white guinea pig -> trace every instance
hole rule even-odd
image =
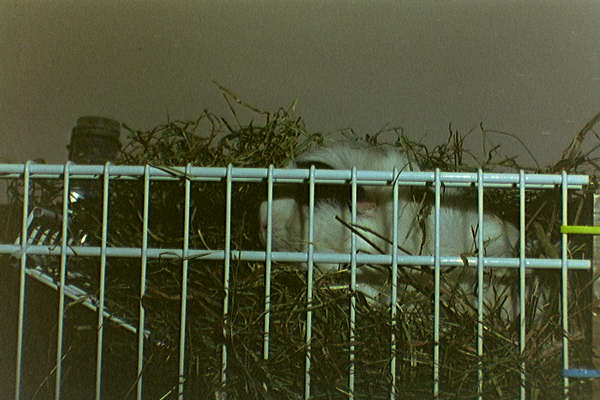
[[[418,171],[418,167],[400,148],[389,145],[372,145],[344,142],[339,142],[309,151],[288,164],[286,168],[309,168],[312,164],[318,168],[339,169],[381,170]],[[315,184],[314,234],[314,252],[346,253],[351,251],[351,201],[349,185],[325,185]],[[391,243],[393,224],[392,186],[364,186],[360,185],[357,194],[357,231],[361,233],[357,238],[357,251],[364,253],[378,253],[391,254]],[[272,249],[279,251],[305,251],[307,247],[308,217],[308,185],[278,184],[274,188],[274,199],[272,207]],[[464,197],[459,195],[461,189],[447,188],[443,192],[440,213],[441,244],[440,251],[441,256],[453,256],[472,255],[475,249],[478,218],[476,204],[464,204]],[[434,255],[434,214],[433,205],[424,213],[421,198],[413,198],[413,191],[407,186],[400,186],[399,193],[398,249],[400,254],[419,255]],[[484,239],[486,256],[511,256],[519,234],[514,225],[490,213],[484,212]],[[358,289],[368,297],[376,298],[386,277],[375,277],[383,270],[362,267],[357,270]],[[265,243],[267,228],[267,202],[260,205],[259,222],[261,240]],[[338,265],[317,265],[322,270],[338,269]]]

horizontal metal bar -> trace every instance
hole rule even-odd
[[[351,260],[351,255],[347,253],[314,253],[314,262],[324,264],[349,264]],[[188,249],[188,259],[215,261],[225,260],[225,250],[208,250]],[[272,252],[271,260],[280,262],[305,263],[309,260],[306,252]],[[392,255],[380,254],[367,254],[361,253],[356,255],[358,264],[392,265]],[[180,259],[184,256],[182,249],[175,249],[147,248],[147,255],[149,259],[161,258],[166,259]],[[107,247],[106,252],[107,257],[142,258],[141,248],[119,247]],[[519,258],[484,257],[483,262],[484,267],[496,268],[500,267],[519,268]],[[525,258],[525,268],[561,269],[561,259],[549,259]],[[413,266],[424,265],[433,266],[434,262],[434,256],[415,256],[399,255],[396,262],[400,265]],[[69,246],[67,250],[67,256],[99,257],[101,253],[101,248],[92,246]],[[232,250],[231,255],[234,259],[249,261],[266,261],[266,251],[254,251]],[[38,245],[29,245],[26,250],[26,254],[54,256],[60,255],[61,247]],[[447,267],[464,265],[463,258],[456,256],[441,256],[441,265]],[[590,260],[569,259],[567,264],[569,269],[585,270],[590,268]],[[0,254],[9,254],[16,257],[21,256],[22,248],[18,245],[0,245]],[[466,257],[469,266],[476,267],[477,263],[477,257]]]
[[[600,370],[589,369],[585,369],[569,368],[571,369],[567,369],[563,370],[563,376],[565,377],[580,378],[600,378]]]
[[[227,171],[226,167],[192,167],[187,175],[184,167],[150,167],[150,180],[178,180],[185,176],[192,180],[211,181],[219,181],[225,178]],[[391,184],[395,178],[392,171],[376,171],[362,170],[357,172],[357,185],[374,185]],[[30,169],[31,179],[56,179],[64,175],[64,165],[58,164],[31,164]],[[309,169],[273,169],[274,183],[287,183],[308,182]],[[269,168],[232,168],[232,180],[236,182],[252,182],[266,180]],[[477,182],[477,172],[440,172],[440,180],[447,186],[461,186],[470,185]],[[324,170],[315,169],[315,184],[332,183],[349,183],[351,176],[351,170]],[[491,187],[500,187],[516,185],[519,181],[519,173],[498,173],[484,172],[483,177],[484,186]],[[525,183],[528,188],[539,188],[550,187],[561,183],[561,176],[554,174],[525,174]],[[104,165],[73,165],[69,167],[70,176],[75,179],[98,179],[104,172]],[[403,185],[416,185],[434,182],[434,172],[420,172],[404,171],[398,175],[398,184]],[[142,177],[144,173],[144,166],[135,166],[113,165],[110,170],[110,179],[136,179]],[[0,178],[7,179],[13,179],[20,178],[24,172],[24,164],[0,164]],[[568,175],[568,182],[569,188],[576,188],[589,183],[588,175]]]

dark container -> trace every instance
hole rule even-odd
[[[115,161],[121,146],[119,139],[120,133],[120,123],[114,120],[107,118],[95,116],[84,116],[77,119],[77,124],[72,130],[71,140],[68,146],[70,160],[77,164],[104,164],[108,161]],[[78,202],[83,199],[97,199],[102,191],[101,180],[73,179],[71,186],[70,201],[73,203]]]
[[[119,140],[120,132],[120,123],[108,118],[93,116],[84,116],[77,119],[77,125],[73,128],[70,143],[68,147],[69,151],[69,160],[79,164],[103,164],[107,161],[114,161],[116,158],[121,145]]]

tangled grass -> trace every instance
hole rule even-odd
[[[304,384],[306,317],[306,277],[303,271],[290,265],[276,265],[272,272],[269,358],[263,358],[265,265],[258,262],[232,262],[229,314],[223,317],[223,263],[190,258],[189,267],[186,354],[186,392],[196,398],[214,398],[225,393],[232,399],[256,399],[303,398]],[[526,390],[533,399],[559,398],[562,391],[559,301],[560,275],[545,271],[532,278],[528,287],[528,310],[538,309],[541,301],[548,312],[539,320],[529,314],[526,351],[519,353],[518,320],[507,320],[498,310],[510,294],[500,293],[484,319],[484,357],[480,361],[476,347],[477,322],[470,293],[456,293],[461,289],[443,275],[440,353],[440,399],[473,398],[477,393],[477,367],[482,360],[484,398],[511,399],[518,397],[520,382],[519,364],[525,362]],[[225,88],[220,87],[232,113],[233,122],[206,110],[194,121],[171,121],[145,132],[123,125],[129,136],[118,163],[164,167],[176,165],[262,167],[272,164],[279,166],[324,140],[322,134],[308,132],[301,118],[295,115],[294,105],[268,113],[246,103]],[[389,307],[374,307],[357,293],[356,362],[356,399],[389,398],[390,385],[390,339],[394,331],[397,361],[396,390],[403,399],[421,399],[431,396],[433,360],[432,274],[426,269],[414,279],[400,285],[416,285],[410,290],[399,290],[398,315],[392,325]],[[146,311],[146,327],[151,333],[146,346],[145,381],[150,398],[176,398],[181,292],[181,261],[165,258],[149,260],[146,295],[139,299],[139,259],[114,259],[109,262],[106,289],[107,308],[113,313],[136,324],[140,300]],[[343,399],[348,392],[349,344],[349,291],[340,284],[348,278],[343,272],[316,276],[312,309],[311,390],[313,399]],[[382,134],[394,137],[392,143],[411,156],[425,170],[436,168],[451,171],[476,170],[515,170],[521,168],[514,157],[500,157],[498,148],[483,144],[481,157],[464,148],[464,136],[450,127],[447,141],[431,148],[409,138],[398,127],[363,137],[346,130],[346,137],[369,144],[379,143]],[[191,200],[189,249],[224,249],[224,215],[225,193],[222,182],[194,182]],[[149,247],[182,248],[184,178],[175,182],[152,181],[150,189]],[[109,246],[139,247],[142,240],[143,181],[113,181],[110,188]],[[560,239],[560,198],[558,190],[527,191],[528,240],[539,242],[532,257],[557,258],[554,244]],[[574,365],[591,365],[589,316],[591,304],[589,274],[570,271],[571,360]],[[236,183],[233,190],[232,249],[263,249],[255,232],[257,207],[266,195],[265,184]],[[546,168],[527,169],[537,172],[597,172],[595,153],[582,154],[581,143],[600,118],[600,113],[578,133],[560,161]],[[101,235],[101,205],[98,198],[87,198],[73,206],[72,235],[85,233],[89,245],[98,245]],[[486,190],[486,206],[514,222],[518,217],[518,190]],[[70,283],[85,287],[94,296],[98,288],[97,259],[73,257],[68,268],[82,273]],[[40,181],[34,184],[38,206],[60,208],[61,185]],[[569,202],[569,222],[582,223],[595,184],[583,191],[572,192]],[[136,352],[135,335],[121,334],[111,346],[121,360]],[[570,258],[589,258],[592,250],[588,241],[570,241]],[[227,385],[221,385],[222,346],[227,345]],[[242,123],[237,114],[239,107],[254,113],[258,120]],[[573,381],[571,389],[574,398],[589,389],[584,382]],[[480,126],[482,136],[498,134],[510,141],[512,136]],[[56,258],[44,261],[49,274],[56,274]],[[18,205],[22,188],[12,185],[13,202]],[[135,378],[122,398],[134,398]],[[477,192],[465,190],[465,198],[474,200]],[[538,284],[553,295],[542,296]],[[422,193],[426,197],[432,193],[426,188]]]

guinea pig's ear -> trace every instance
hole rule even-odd
[[[296,163],[298,168],[303,169],[308,169],[313,165],[314,165],[316,169],[333,169],[333,167],[323,162],[311,161],[297,161]]]
[[[349,210],[351,207],[351,187],[346,184],[321,184],[317,186],[316,193],[317,201],[332,201],[341,204],[346,204]],[[375,200],[370,199],[364,186],[357,186],[357,213],[360,215],[368,213],[376,208],[377,204]],[[318,169],[333,169],[332,166],[322,162],[311,162],[304,161],[297,163],[298,168],[309,168],[312,164]]]
[[[349,204],[351,198],[350,194],[351,194],[349,186],[342,184],[317,184],[315,190],[316,202],[334,202],[340,204]],[[333,169],[332,166],[324,162],[308,160],[303,160],[296,163],[298,168],[309,168],[313,165],[318,169]]]

